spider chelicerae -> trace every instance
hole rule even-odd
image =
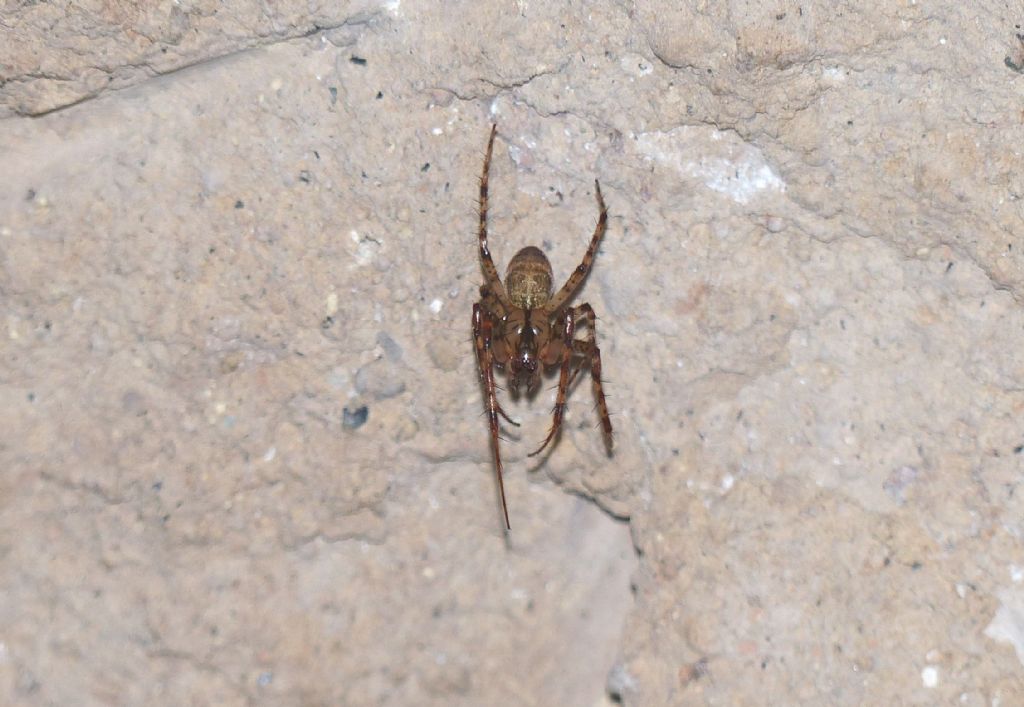
[[[587,303],[569,307],[571,300],[590,270],[601,239],[606,229],[608,213],[597,180],[595,186],[599,216],[591,241],[582,261],[559,290],[553,293],[552,268],[545,254],[538,247],[528,246],[520,250],[509,263],[503,283],[492,259],[487,240],[488,176],[497,127],[493,124],[488,142],[479,189],[479,251],[485,281],[480,290],[480,301],[473,306],[473,333],[480,375],[483,386],[492,445],[506,527],[510,529],[499,446],[499,416],[517,427],[497,402],[494,366],[503,367],[514,396],[522,383],[530,393],[535,391],[545,367],[559,366],[559,381],[551,428],[539,448],[528,456],[534,456],[543,451],[559,432],[566,405],[567,390],[584,365],[589,365],[604,437],[609,453],[612,447],[612,426],[601,381],[601,354],[596,342],[594,309]],[[586,339],[575,339],[576,329],[586,324]]]

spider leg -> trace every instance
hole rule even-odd
[[[479,225],[478,234],[480,258],[485,278],[485,286],[494,294],[505,309],[509,309],[510,303],[489,250],[487,238],[488,184],[490,163],[497,126],[493,123],[488,143],[479,185]]]
[[[499,447],[499,414],[507,418],[501,410],[497,401],[494,374],[494,361],[491,346],[491,334],[492,324],[490,318],[485,316],[481,304],[475,303],[473,310],[473,332],[478,364],[486,395],[486,404],[494,459],[496,468],[503,511],[507,529],[510,529],[510,525],[503,483],[503,472]]]
[[[515,427],[519,427],[521,424],[511,419],[499,405],[497,409],[498,414],[507,422]]]
[[[573,352],[573,337],[575,329],[575,324],[572,310],[566,310],[564,317],[564,324],[562,344],[562,355],[557,396],[553,414],[553,420],[552,425],[546,437],[540,447],[528,456],[535,456],[545,449],[557,434],[560,428],[566,404],[567,388],[568,390],[571,357]]]
[[[487,385],[488,380],[484,365],[480,361],[480,351],[478,347],[477,351],[478,355],[478,373],[482,384]],[[516,427],[520,427],[520,423],[510,418],[497,401],[497,405],[496,412],[507,422]],[[490,325],[487,325],[487,340],[486,349],[491,352],[491,356],[493,360],[493,353],[490,348],[490,338],[492,334]],[[478,335],[476,325],[476,313],[474,309],[474,334],[473,338],[475,342]],[[493,365],[489,370],[492,372],[491,381],[494,385],[497,390],[497,385],[493,381]],[[480,307],[479,302],[473,306],[476,308]]]
[[[574,390],[574,386],[576,379],[586,363],[589,362],[585,359],[576,362],[575,366],[572,371],[569,381],[569,391]],[[582,357],[588,355],[576,350],[575,344],[578,342],[574,339],[574,355]]]
[[[574,340],[572,344],[574,353],[588,358],[603,432],[609,449],[613,447],[613,430],[601,380],[601,353],[596,341],[596,317],[592,308],[588,303],[584,303],[570,310],[577,319],[577,324],[586,321],[588,328],[586,340]],[[582,364],[576,370],[577,374],[582,367]]]
[[[557,311],[562,308],[582,283],[590,270],[600,242],[606,230],[608,213],[601,191],[599,183],[595,179],[596,196],[599,207],[599,217],[590,243],[581,263],[573,272],[561,289],[554,295],[546,306],[551,311]]]

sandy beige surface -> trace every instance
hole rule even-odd
[[[471,2],[219,3],[6,3],[0,10],[0,697],[2,705],[1024,705],[1024,295],[1024,29],[1024,5],[998,2],[612,3]],[[523,424],[503,444],[512,533],[503,532],[469,327],[481,277],[475,247],[475,193],[490,122],[500,124],[491,176],[491,246],[501,270],[522,245],[543,246],[560,281],[579,263],[597,216],[592,180],[600,178],[611,214],[607,236],[579,300],[594,305],[617,439],[613,457],[604,454],[589,384],[573,390],[561,441],[541,464],[525,456],[546,433],[553,390],[505,406]]]

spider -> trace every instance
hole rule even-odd
[[[480,301],[474,304],[472,317],[474,340],[480,377],[485,393],[486,409],[506,528],[510,529],[499,446],[499,416],[511,424],[518,426],[502,409],[497,400],[494,367],[504,368],[514,396],[518,394],[520,384],[525,384],[529,394],[535,392],[544,367],[559,366],[559,381],[551,428],[539,448],[528,455],[533,457],[543,451],[559,432],[566,405],[567,390],[584,365],[589,365],[605,442],[609,453],[612,447],[612,426],[601,381],[601,354],[596,342],[594,309],[587,302],[571,308],[569,302],[589,272],[607,224],[607,211],[599,184],[595,179],[599,217],[588,248],[581,262],[560,289],[553,293],[552,268],[545,254],[538,247],[528,246],[520,250],[509,263],[503,283],[492,259],[487,240],[488,174],[497,127],[492,125],[479,186],[479,253],[485,281],[480,290]],[[574,339],[576,329],[584,324],[588,325],[586,339]]]

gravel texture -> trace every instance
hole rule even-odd
[[[220,3],[8,3],[0,8],[0,638],[0,703],[12,705],[969,705],[1024,704],[1024,390],[1024,5],[999,2],[482,2]],[[505,405],[522,424],[503,444],[512,533],[504,533],[470,334],[470,313],[481,280],[475,241],[477,183],[490,122],[500,125],[491,176],[491,246],[501,270],[520,246],[541,245],[563,281],[581,259],[598,213],[592,181],[599,178],[610,210],[609,230],[579,301],[594,305],[617,442],[607,456],[586,379],[573,390],[560,442],[544,460],[525,456],[547,432],[553,389]]]

